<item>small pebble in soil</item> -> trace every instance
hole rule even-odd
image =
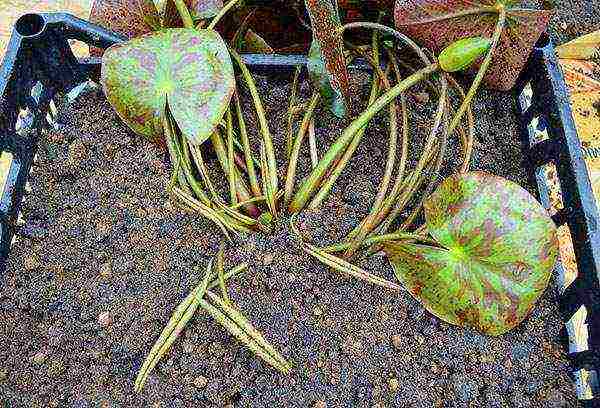
[[[422,104],[427,104],[425,103],[429,102],[430,98],[429,94],[427,92],[421,91],[423,92],[418,92],[412,95],[417,103]]]
[[[43,364],[46,361],[47,357],[46,353],[42,352],[37,352],[33,357],[33,362],[39,365],[39,364]]]
[[[401,335],[393,335],[392,338],[392,343],[396,350],[401,351],[404,345],[404,343]]]
[[[112,271],[112,266],[110,262],[105,262],[107,263],[103,263],[100,268],[100,273],[99,273],[101,277],[107,279],[111,277]]]
[[[24,265],[25,270],[29,271],[34,270],[40,267],[41,266],[41,262],[38,255],[32,254],[25,258]]]
[[[317,317],[318,317],[322,316],[324,312],[322,307],[318,305],[316,305],[313,309],[313,315]]]
[[[206,377],[202,376],[199,376],[194,379],[194,386],[199,389],[201,389],[206,387],[208,383],[208,379]]]
[[[74,166],[78,166],[85,158],[87,150],[83,142],[79,139],[74,140],[69,146],[68,151],[68,163]]]
[[[263,264],[264,266],[268,266],[272,264],[274,260],[274,255],[272,254],[266,254],[263,258]]]
[[[112,318],[110,312],[106,311],[107,312],[102,312],[98,317],[98,323],[103,327],[108,327],[112,322]]]
[[[398,378],[393,377],[388,380],[388,387],[390,391],[390,392],[395,393],[398,391],[399,387],[399,382]]]

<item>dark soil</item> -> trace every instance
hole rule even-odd
[[[555,44],[562,44],[578,37],[600,29],[600,2],[596,1],[574,0],[556,0],[556,14],[551,21],[550,29],[552,38]]]
[[[0,284],[0,399],[6,407],[68,406],[179,407],[201,406],[272,407],[379,407],[390,406],[575,407],[576,397],[569,377],[567,360],[559,343],[560,320],[553,281],[531,316],[513,332],[495,339],[446,324],[426,312],[408,293],[394,293],[335,273],[304,254],[289,229],[287,216],[278,222],[272,235],[253,234],[231,246],[226,255],[227,266],[248,261],[251,269],[229,285],[233,301],[296,368],[290,376],[283,376],[261,362],[206,315],[198,313],[174,347],[153,372],[141,395],[132,391],[136,372],[175,307],[202,278],[201,269],[216,252],[221,237],[217,229],[204,219],[177,209],[166,194],[171,167],[163,151],[130,133],[113,112],[98,89],[62,107],[59,128],[44,135],[31,179],[32,192],[23,203],[24,222]],[[385,116],[370,127],[352,165],[322,210],[303,214],[298,225],[315,243],[333,242],[349,231],[366,211],[376,191],[387,146]],[[482,92],[476,107],[478,141],[472,166],[526,184],[511,96]],[[258,78],[279,152],[283,146],[289,82],[275,78]],[[407,97],[415,113],[411,119],[416,145],[430,121],[421,116],[431,111],[435,98],[425,104],[421,89]],[[322,109],[317,113],[317,135],[321,149],[341,132],[342,123]],[[391,269],[381,254],[358,262],[369,270],[393,280]],[[447,173],[459,161],[454,140],[449,148]],[[299,172],[305,175],[309,164],[304,150]],[[308,98],[308,86],[303,86],[303,99]]]

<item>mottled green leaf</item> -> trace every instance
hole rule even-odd
[[[218,13],[223,6],[223,0],[185,0],[185,3],[189,10],[193,20],[199,20],[213,17],[218,14]],[[182,27],[183,23],[173,0],[166,0],[165,6],[164,21],[165,27]]]
[[[500,335],[515,327],[525,319],[547,286],[558,253],[556,228],[546,212],[529,193],[516,184],[495,176],[480,172],[450,176],[425,203],[426,226],[429,233],[440,247],[398,242],[385,243],[385,249],[398,279],[430,312],[449,323],[469,327],[490,335]]]
[[[167,102],[171,113],[180,130],[193,144],[200,144],[208,138],[222,118],[233,94],[235,81],[232,64],[225,44],[219,34],[212,30],[168,29],[157,33],[131,40],[123,44],[113,46],[106,50],[103,60],[101,79],[106,96],[119,115],[132,130],[154,141],[162,136],[162,120]]]
[[[310,17],[313,33],[313,41],[310,50],[308,68],[313,84],[317,87],[335,115],[342,118],[347,114],[350,95],[349,77],[345,58],[342,34],[339,29],[341,25],[336,0],[306,0],[306,4]]]

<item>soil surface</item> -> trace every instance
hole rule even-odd
[[[556,9],[556,15],[552,18],[550,28],[551,36],[555,44],[562,44],[575,38],[595,31],[600,30],[600,2],[596,1],[574,0],[561,0],[559,1],[554,1]]]
[[[445,324],[425,311],[408,293],[396,293],[334,273],[303,253],[290,230],[287,216],[278,222],[272,235],[252,234],[230,246],[225,258],[228,268],[244,260],[250,264],[249,271],[229,284],[232,300],[296,368],[286,377],[266,366],[206,315],[198,312],[168,355],[157,365],[141,395],[133,392],[133,383],[139,367],[176,305],[202,278],[201,268],[215,255],[221,236],[215,227],[197,215],[184,213],[171,202],[166,191],[171,168],[163,150],[135,136],[120,122],[98,88],[59,109],[58,129],[44,134],[31,180],[32,191],[23,204],[24,225],[20,230],[0,286],[0,400],[8,407],[66,406],[181,407],[197,406],[218,407],[345,407],[402,406],[563,407],[576,406],[574,388],[568,376],[568,364],[559,342],[561,324],[556,301],[556,285],[553,281],[529,319],[512,332],[497,339]],[[386,116],[382,115],[371,125],[353,163],[321,211],[306,212],[298,221],[303,234],[317,244],[332,243],[341,238],[364,216],[376,191],[387,149]],[[475,109],[478,136],[473,167],[495,173],[527,186],[511,96],[482,92]],[[283,151],[289,83],[286,78],[257,77],[278,151]],[[408,94],[416,153],[428,124],[435,99],[424,87]],[[324,110],[317,111],[316,132],[320,152],[339,134],[344,124]],[[391,269],[382,255],[358,261],[364,268],[393,280]],[[456,141],[449,143],[446,173],[460,161]],[[307,150],[303,150],[299,178],[309,170]],[[255,117],[247,118],[256,141]],[[310,90],[304,83],[301,98],[308,99]],[[354,74],[356,82],[367,82],[365,75]]]

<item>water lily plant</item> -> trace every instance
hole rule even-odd
[[[547,19],[547,12],[517,9],[514,1],[486,0],[479,6],[460,0],[398,0],[395,11],[396,25],[407,34],[377,22],[342,23],[335,0],[305,0],[313,32],[307,67],[314,87],[309,103],[298,103],[299,67],[294,76],[288,118],[287,171],[282,191],[269,125],[256,84],[239,51],[249,31],[244,21],[228,43],[216,28],[227,14],[245,6],[243,1],[167,0],[163,14],[145,0],[96,0],[92,16],[132,38],[103,52],[101,81],[106,95],[120,117],[133,131],[168,150],[174,170],[168,189],[177,204],[214,222],[228,239],[254,231],[268,232],[273,219],[285,210],[292,213],[292,225],[306,252],[333,269],[391,290],[408,289],[430,312],[450,323],[462,325],[496,336],[518,325],[527,315],[547,285],[557,254],[555,228],[543,208],[523,189],[496,176],[468,172],[473,147],[474,121],[470,105],[481,80],[502,88],[510,87]],[[388,109],[388,152],[382,177],[367,216],[339,243],[321,249],[304,240],[293,221],[303,208],[319,208],[351,160],[371,120],[383,109]],[[216,273],[210,265],[201,284],[179,306],[142,367],[135,385],[140,391],[149,373],[198,309],[208,313],[243,343],[276,369],[287,373],[291,367],[236,309],[227,294],[222,248],[216,261]],[[409,167],[408,151],[412,141],[406,92],[419,84],[429,85],[438,99],[430,128],[414,167]],[[373,69],[370,97],[361,113],[352,105],[348,59],[361,56]],[[314,130],[317,110],[323,102],[339,117],[349,119],[349,125],[321,155]],[[384,248],[401,286],[353,265],[349,259],[365,248],[368,253]],[[439,183],[449,139],[458,134],[463,158],[455,163],[457,173]],[[256,114],[260,148],[253,151],[240,90],[243,85]],[[296,185],[297,164],[304,141],[308,140],[313,169]],[[227,196],[217,190],[207,165],[207,154],[215,157],[228,186]],[[452,74],[481,64],[470,90],[465,93]],[[373,33],[369,45],[345,41],[344,34],[366,29]],[[398,43],[418,57],[416,63],[398,52]],[[416,43],[414,37],[439,54],[435,57]],[[424,210],[425,225],[414,225]],[[221,289],[221,297],[210,291],[218,285]],[[461,102],[454,107],[452,92]],[[295,133],[295,117],[302,117]],[[400,67],[411,71],[403,77]]]

